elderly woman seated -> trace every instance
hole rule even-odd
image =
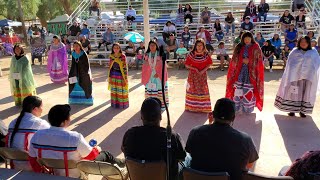
[[[32,61],[32,65],[34,65],[34,60],[37,58],[41,66],[42,64],[42,57],[46,50],[46,44],[45,40],[39,37],[36,37],[32,39],[31,44],[31,51]]]

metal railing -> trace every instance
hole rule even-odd
[[[320,1],[316,0],[312,0],[314,1],[305,1],[305,5],[307,10],[307,12],[312,24],[315,28],[316,30],[317,28],[319,34],[320,29]]]
[[[81,16],[84,11],[88,8],[90,4],[90,0],[82,0],[75,10],[74,11],[69,17],[68,22],[69,25],[72,25],[72,22],[77,18]]]

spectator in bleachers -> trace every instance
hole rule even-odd
[[[294,24],[291,24],[288,30],[286,30],[285,35],[285,42],[289,47],[291,51],[296,45],[296,44],[298,37],[298,33],[294,26]]]
[[[178,44],[177,40],[174,35],[175,34],[170,34],[169,38],[166,42],[166,58],[168,59],[172,58],[171,59],[173,58],[174,60],[176,57],[176,49],[178,48]],[[174,57],[170,57],[171,54],[172,56],[172,52]]]
[[[288,57],[291,51],[288,45],[285,45],[283,49],[281,55],[282,53],[282,59],[284,62],[283,70],[286,66],[286,62],[287,64]]]
[[[133,9],[131,5],[130,5],[128,9],[129,10],[127,10],[125,15],[128,22],[133,22],[136,18],[136,10]]]
[[[80,36],[81,31],[80,27],[79,27],[77,22],[75,21],[74,21],[72,26],[69,28],[69,32],[68,33],[69,37],[68,38],[69,42],[75,42],[73,41],[78,40],[79,34]]]
[[[170,21],[167,21],[164,27],[162,35],[163,36],[163,40],[166,41],[169,37],[169,36],[171,33],[175,35],[176,35],[176,28],[174,24]]]
[[[184,31],[181,36],[181,39],[185,47],[188,49],[189,43],[191,39],[191,35],[189,31],[189,27],[187,26],[185,26],[184,29]]]
[[[255,40],[259,45],[261,48],[264,44],[265,40],[263,37],[261,32],[257,32],[256,35]]]
[[[211,22],[211,11],[208,10],[208,7],[205,7],[203,12],[201,14],[201,23],[204,24],[210,24]]]
[[[193,21],[192,8],[190,4],[186,4],[184,10],[185,15],[184,13],[184,18],[185,24],[187,21],[188,18],[189,20],[189,22],[192,23]]]
[[[261,0],[259,5],[258,6],[258,18],[261,23],[261,18],[263,15],[264,19],[264,22],[266,22],[267,16],[268,11],[269,13],[269,4],[264,1],[266,0]]]
[[[230,176],[230,180],[238,180],[242,179],[242,175],[248,171],[248,169],[252,167],[254,162],[259,158],[257,150],[251,137],[245,133],[237,130],[232,127],[236,114],[235,104],[232,100],[225,98],[221,98],[216,103],[213,112],[213,118],[214,116],[213,124],[199,126],[192,129],[188,137],[186,145],[186,151],[192,156],[191,164],[191,168],[201,171],[208,172],[228,172]]]
[[[263,58],[266,65],[267,61],[269,62],[269,67],[270,67],[269,71],[272,72],[273,63],[274,57],[273,57],[275,53],[275,47],[272,45],[270,40],[267,40],[264,44],[264,45],[261,49],[263,54]]]
[[[166,129],[160,126],[160,121],[162,120],[161,101],[157,98],[152,97],[145,99],[141,107],[141,118],[143,125],[141,126],[133,127],[126,132],[123,138],[122,145],[121,149],[125,156],[136,159],[150,161],[166,161],[167,152],[166,154],[167,142]],[[186,153],[183,147],[181,138],[179,134],[172,132],[171,143],[172,147],[172,160],[170,166],[170,179],[178,179],[178,162],[182,161],[186,158]]]
[[[177,11],[177,20],[176,18],[177,21],[175,22],[179,22],[181,25],[184,21],[184,10],[182,6],[182,4],[179,4]]]
[[[296,23],[296,29],[301,28],[303,28],[304,32],[306,29],[306,22],[305,24],[306,18],[304,10],[300,10],[298,15],[297,15],[295,19]]]
[[[234,47],[239,43],[241,42],[241,37],[244,31],[241,30],[238,37],[234,40]]]
[[[178,61],[179,65],[179,70],[180,68],[181,65],[185,66],[184,65],[186,56],[188,53],[188,51],[186,47],[185,47],[183,42],[180,42],[180,46],[179,47],[176,51]]]
[[[235,24],[234,22],[235,20],[232,14],[232,12],[228,12],[227,17],[225,19],[225,26],[227,34],[229,33],[229,29],[231,28],[231,31],[233,35],[235,31]]]
[[[254,0],[250,0],[247,6],[246,7],[245,12],[243,18],[244,22],[245,20],[248,16],[250,17],[250,21],[252,22],[256,22],[257,20],[257,16],[256,7],[253,1]]]
[[[300,10],[305,7],[304,4],[305,0],[293,0],[292,11],[293,12],[296,10]]]
[[[92,0],[91,3],[90,7],[89,8],[89,14],[91,17],[92,11],[97,11],[98,18],[99,16],[100,18],[100,13],[99,2],[96,0]]]
[[[163,50],[166,45],[165,41],[162,39],[157,38],[159,37],[154,37],[154,39],[159,47],[161,49],[162,48]]]
[[[270,40],[272,44],[276,49],[275,54],[275,55],[278,60],[280,56],[282,43],[280,38],[279,35],[280,34],[275,33],[274,35]]]
[[[68,39],[67,35],[64,35],[62,39],[62,43],[65,45],[68,55],[71,55],[71,44]]]
[[[46,43],[44,39],[37,37],[35,38],[33,38],[31,42],[31,55],[32,65],[34,65],[34,60],[37,58],[41,66],[42,64],[42,57],[46,50]]]
[[[211,44],[211,35],[209,31],[204,28],[204,26],[200,26],[202,27],[199,27],[199,30],[196,34],[196,39],[199,39],[200,38],[204,40],[206,44]]]
[[[14,148],[25,151],[28,151],[30,146],[30,141],[36,131],[49,128],[50,126],[48,122],[40,118],[41,117],[43,104],[42,103],[42,99],[36,96],[28,96],[23,100],[22,109],[20,115],[14,120],[10,123],[9,127],[8,138],[9,136],[7,147]],[[13,161],[13,165],[12,169],[32,170],[32,169],[29,163],[25,161]]]
[[[290,24],[291,24],[294,19],[294,17],[290,14],[288,10],[285,10],[285,11],[279,21],[281,24],[281,29],[284,33],[287,29],[289,29]]]
[[[242,31],[246,30],[252,32],[253,32],[254,28],[253,30],[254,25],[253,24],[250,20],[250,16],[248,16],[244,19],[246,20],[241,24],[241,29]]]
[[[103,34],[103,39],[101,40],[100,41],[98,45],[98,49],[100,49],[101,45],[104,44],[105,44],[107,51],[109,51],[108,45],[110,45],[114,43],[114,35],[111,30],[111,28],[108,28],[106,32],[104,33]]]
[[[224,42],[220,42],[216,51],[218,61],[219,59],[220,61],[220,70],[223,71],[224,71],[225,61],[225,60],[229,62],[229,56],[226,51],[225,47],[225,43]]]
[[[316,39],[314,36],[314,32],[312,31],[308,31],[307,36],[311,39]]]
[[[81,31],[80,35],[82,35],[86,36],[86,39],[90,39],[90,31],[87,27],[87,24],[85,23],[84,22],[82,26],[84,27],[81,29]]]
[[[75,131],[66,130],[71,123],[71,118],[70,114],[71,108],[68,104],[65,105],[56,105],[50,109],[48,115],[48,119],[51,126],[49,129],[45,129],[39,130],[34,134],[31,140],[29,152],[29,161],[32,167],[35,172],[42,172],[43,168],[37,163],[37,158],[48,158],[79,161],[83,159],[88,160],[92,160],[99,161],[108,162],[112,164],[116,164],[120,167],[125,167],[124,160],[116,158],[110,153],[106,151],[101,151],[101,148],[98,146],[91,147],[85,139],[82,134]],[[80,178],[80,170],[76,169],[69,169],[69,177]],[[65,169],[53,169],[55,175],[65,176]],[[68,151],[67,155],[64,154]]]
[[[145,49],[144,42],[140,42],[140,46],[136,49],[136,62],[135,60],[136,64],[136,68],[137,70],[139,69],[139,65],[142,65],[143,63],[143,58],[145,53]]]
[[[217,37],[218,42],[222,40],[224,36],[223,29],[222,25],[221,24],[219,19],[216,19],[214,25],[213,24],[213,29],[216,39]]]
[[[128,67],[131,68],[134,64],[135,66],[135,62],[136,50],[135,46],[130,40],[128,43],[128,46],[126,46],[124,52],[125,50],[126,60],[127,58]]]
[[[91,45],[90,41],[85,37],[87,36],[82,35],[78,36],[80,37],[80,41],[82,45],[84,51],[88,54],[91,52]]]

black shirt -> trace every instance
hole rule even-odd
[[[295,19],[294,18],[290,13],[288,16],[282,16],[279,21],[282,22],[286,24],[291,24],[291,21]]]
[[[230,24],[234,22],[236,20],[232,17],[233,18],[229,17],[226,17],[225,19],[225,23],[226,22]]]
[[[261,49],[264,55],[264,56],[268,57],[273,53],[275,53],[275,48],[272,44],[271,46],[263,46]]]
[[[128,53],[126,52],[125,55],[129,57],[135,57],[135,53],[134,48],[130,46],[126,46],[125,51],[129,51]]]
[[[69,29],[71,33],[71,36],[76,36],[78,32],[81,32],[81,30],[79,26],[76,26],[72,25]]]
[[[166,161],[166,152],[167,142],[166,133],[166,129],[161,127],[155,126],[150,126],[146,125],[144,126],[134,127],[128,130],[125,134],[123,138],[122,149],[124,155],[135,159],[151,161],[157,161],[162,160]],[[180,136],[173,132],[172,135],[172,157],[176,159],[172,159],[171,170],[170,176],[176,179],[178,170],[178,161],[182,161],[185,159],[186,153],[182,145]]]
[[[220,23],[218,24],[214,23],[214,29],[215,27],[216,31],[220,31],[221,29],[221,24]]]
[[[250,22],[248,24],[245,22],[244,21],[241,25],[241,27],[244,31],[245,30],[251,31],[253,28],[253,24],[254,23]]]
[[[186,147],[186,151],[189,152],[192,158],[191,164],[191,168],[202,171],[209,172],[228,172],[232,180],[240,180],[243,172],[246,171],[246,165],[255,161],[258,159],[258,154],[255,148],[255,146],[250,136],[233,128],[227,124],[223,124],[215,123],[211,125],[207,125],[199,126],[193,129],[190,133],[187,142]]]

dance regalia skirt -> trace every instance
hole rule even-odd
[[[86,98],[85,93],[84,91],[78,83],[76,83],[72,91],[69,96],[69,104],[73,104],[86,105],[93,105],[93,98],[92,96],[88,98]]]
[[[128,89],[124,80],[122,76],[122,74],[120,70],[119,71],[115,70],[111,70],[110,73],[110,79],[109,83],[111,90],[111,107],[118,108],[128,108],[129,106]]]

